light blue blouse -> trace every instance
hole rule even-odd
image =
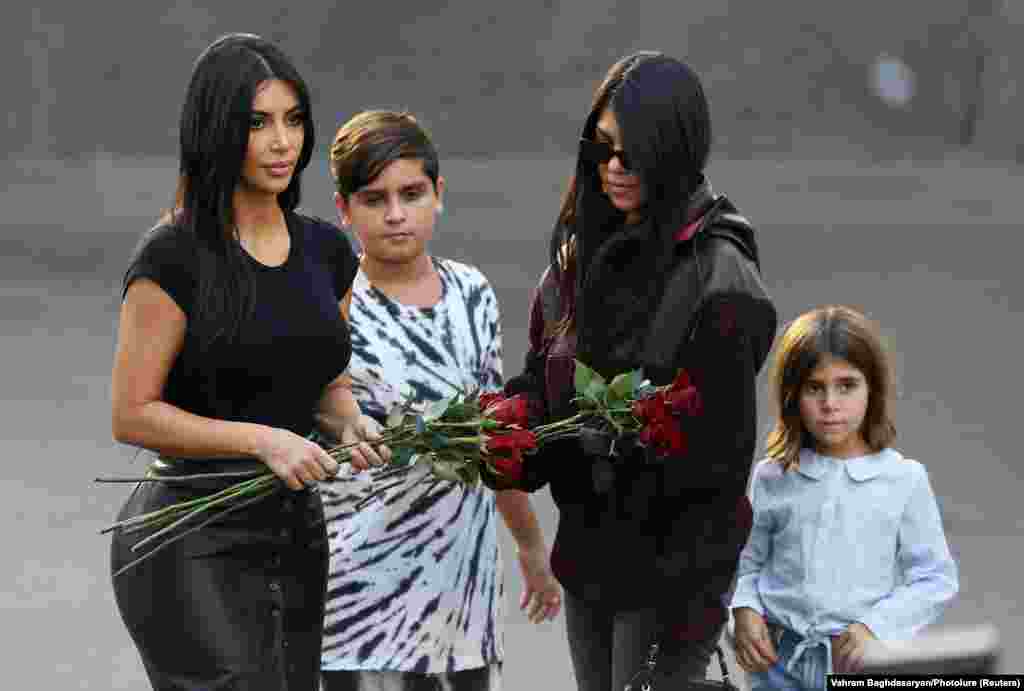
[[[828,457],[803,449],[798,469],[784,473],[780,464],[765,459],[755,466],[750,491],[754,512],[752,532],[740,558],[732,608],[749,607],[805,638],[787,665],[792,667],[806,648],[825,644],[831,670],[829,636],[837,635],[854,622],[862,622],[882,641],[910,638],[938,618],[943,608],[959,590],[958,571],[945,538],[938,506],[924,466],[889,448],[875,454],[843,460]]]

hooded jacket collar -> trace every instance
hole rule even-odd
[[[656,224],[650,217],[636,224],[621,226],[607,236],[593,254],[583,282],[582,295],[577,296],[577,316],[578,350],[580,359],[603,374],[612,374],[641,351],[651,313],[656,310],[675,262],[676,233],[690,223],[702,219],[715,203],[710,183],[704,179],[686,204],[680,204],[668,223]]]

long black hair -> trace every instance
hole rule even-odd
[[[288,83],[295,91],[303,116],[305,137],[289,186],[277,196],[283,211],[292,212],[300,202],[301,173],[309,163],[316,142],[308,87],[289,58],[274,44],[253,34],[235,33],[219,37],[197,58],[187,90],[180,121],[180,174],[172,222],[195,237],[198,263],[197,288],[191,332],[201,350],[221,338],[229,341],[236,336],[241,323],[251,312],[251,271],[238,238],[232,197],[240,182],[249,139],[253,101],[260,83],[274,78]]]
[[[581,134],[582,138],[594,139],[598,120],[609,106],[615,115],[622,137],[622,146],[646,189],[647,199],[643,213],[651,223],[653,237],[660,242],[671,243],[671,234],[681,223],[689,200],[704,181],[703,171],[707,163],[711,146],[711,126],[708,102],[699,78],[686,64],[659,52],[641,51],[620,59],[610,68],[596,91]],[[551,239],[550,260],[562,297],[563,328],[573,329],[590,260],[606,234],[622,224],[625,215],[612,205],[602,191],[597,167],[577,157],[576,172],[570,179]],[[661,256],[672,256],[667,247]]]

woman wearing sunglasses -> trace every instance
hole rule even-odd
[[[527,459],[520,488],[533,492],[549,483],[560,518],[550,566],[563,586],[569,645],[579,691],[620,691],[642,663],[651,642],[661,645],[655,689],[703,676],[727,616],[723,601],[750,529],[751,508],[744,495],[756,442],[755,378],[770,349],[776,326],[776,312],[761,283],[754,230],[728,199],[714,193],[703,173],[711,142],[708,105],[699,79],[685,64],[659,53],[641,52],[614,63],[599,86],[584,125],[576,165],[552,236],[549,263],[531,305],[530,340],[524,372],[507,383],[506,392],[527,394],[537,422],[573,415],[574,358],[607,377],[640,367],[655,386],[670,383],[679,368],[686,368],[702,393],[703,408],[697,429],[688,432],[686,448],[659,458],[634,443],[593,430],[585,442],[565,441]]]

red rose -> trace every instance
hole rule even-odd
[[[663,392],[657,391],[654,395],[635,401],[632,407],[632,412],[636,417],[649,424],[654,423],[661,424],[667,422],[670,416],[670,409],[667,403]]]
[[[688,442],[686,434],[678,424],[670,423],[663,427],[665,433],[660,445],[662,453],[669,456],[681,456],[685,454],[688,446]]]
[[[699,415],[702,409],[702,402],[699,391],[694,384],[688,372],[684,369],[680,369],[676,377],[668,388],[665,394],[667,404],[673,413],[695,416]]]
[[[663,422],[654,422],[645,426],[640,433],[639,438],[642,443],[654,449],[659,456],[677,456],[684,455],[687,449],[687,436],[676,421],[668,420]]]
[[[529,422],[528,402],[522,395],[518,394],[509,398],[505,398],[492,404],[484,410],[486,417],[508,426],[527,427]]]
[[[685,389],[694,385],[686,369],[679,369],[675,378],[670,386],[670,390]]]
[[[486,449],[488,454],[498,456],[517,454],[523,451],[536,449],[537,441],[534,433],[526,430],[511,430],[499,434],[489,435],[486,440]]]
[[[666,397],[668,405],[673,413],[691,416],[698,416],[702,410],[702,401],[699,391],[693,386],[680,389],[672,389],[668,392]]]
[[[515,482],[521,481],[523,466],[523,460],[521,455],[518,450],[514,450],[510,455],[495,456],[491,458],[491,462],[503,478],[507,478]]]
[[[655,427],[658,423],[651,423],[644,426],[641,430],[638,438],[640,442],[646,446],[653,447],[657,445],[655,441],[656,437]]]
[[[479,407],[481,411],[486,411],[493,405],[505,400],[506,398],[502,392],[489,392],[487,393],[482,393],[479,397]]]

